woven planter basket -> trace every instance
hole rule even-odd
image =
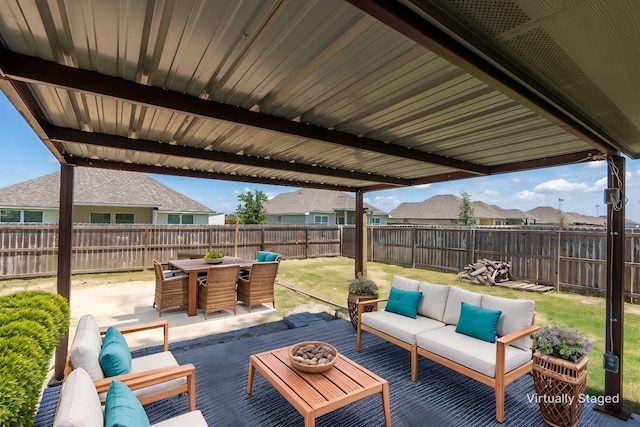
[[[364,301],[377,299],[379,297],[376,295],[363,295],[349,292],[348,297],[348,308],[350,319],[354,329],[357,329],[358,317],[358,307],[357,305],[359,301]],[[365,312],[373,312],[373,306],[367,306],[363,308]]]
[[[536,352],[533,356],[533,373],[534,384],[542,417],[547,424],[558,427],[572,427],[577,425],[582,412],[584,402],[579,398],[584,395],[587,378],[587,369],[588,357],[584,356],[576,363],[552,356],[543,355]]]

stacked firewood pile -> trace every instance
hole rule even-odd
[[[469,282],[487,286],[491,286],[500,283],[515,280],[511,272],[511,264],[507,262],[495,261],[483,259],[470,264],[464,268],[464,271],[458,274],[458,279]]]

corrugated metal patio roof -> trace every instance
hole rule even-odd
[[[61,163],[211,178],[350,191],[368,191],[591,160],[620,151],[637,158],[640,145],[637,105],[631,94],[639,92],[636,74],[638,59],[627,51],[640,40],[633,19],[635,3],[591,1],[553,6],[544,1],[406,1],[402,2],[329,0],[309,2],[215,0],[174,2],[7,2],[0,10],[0,87]],[[594,59],[600,56],[608,60],[615,55],[615,73]]]

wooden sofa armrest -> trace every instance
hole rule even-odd
[[[513,342],[530,335],[540,329],[540,326],[531,325],[503,336],[496,340],[496,380],[502,383],[504,382],[505,368],[506,346]]]
[[[160,328],[163,328],[164,339],[163,346],[163,351],[168,351],[168,327],[169,325],[167,320],[160,320],[158,321],[141,324],[126,326],[117,326],[117,329],[123,334],[138,332],[143,331]],[[106,333],[107,327],[103,327],[105,328],[100,328],[100,334],[103,335]]]
[[[530,325],[530,326],[523,328],[519,330],[503,336],[497,339],[498,346],[503,345],[501,346],[507,345],[511,343],[534,333],[541,328],[540,326],[534,325]]]
[[[359,301],[357,304],[358,318],[362,314],[367,306],[374,306],[373,310],[376,311],[378,310],[378,303],[388,301],[388,298],[384,298],[382,299],[375,299],[371,300]]]
[[[130,389],[134,390],[169,381],[178,378],[187,376],[187,382],[190,390],[195,380],[195,367],[192,363],[168,368],[162,368],[141,372],[116,376],[94,381],[94,385],[98,393],[102,393],[107,392],[112,381],[117,380],[126,384]]]

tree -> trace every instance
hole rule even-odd
[[[269,200],[267,197],[261,190],[256,190],[255,193],[248,191],[237,196],[240,202],[236,209],[235,215],[240,218],[240,221],[244,224],[261,224],[266,222],[267,213],[263,203]]]
[[[466,192],[464,190],[461,194],[462,199],[460,203],[458,219],[460,224],[467,226],[473,225],[475,223],[474,214],[474,210],[471,204],[470,195]]]

